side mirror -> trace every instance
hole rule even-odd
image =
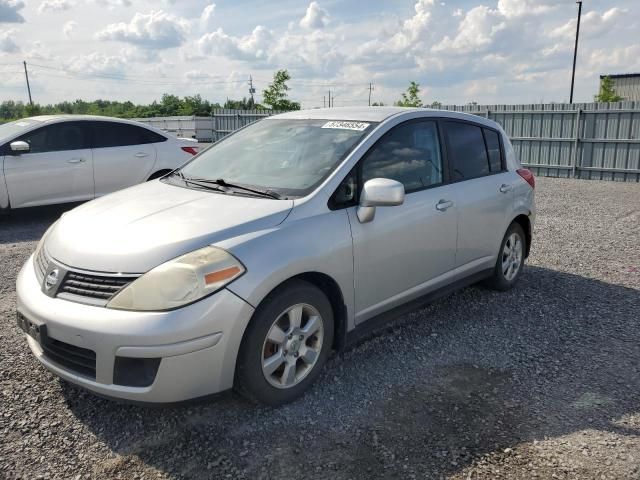
[[[404,185],[398,181],[382,178],[376,178],[368,181],[364,184],[360,199],[357,215],[360,222],[363,223],[371,222],[375,217],[375,213],[376,207],[383,206],[395,206],[403,204],[405,196]]]
[[[19,153],[25,153],[30,151],[30,146],[27,142],[23,141],[15,141],[10,144],[10,148],[12,152]]]

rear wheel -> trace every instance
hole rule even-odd
[[[526,249],[526,238],[522,227],[517,223],[512,223],[508,229],[502,241],[499,254],[497,259],[492,277],[487,280],[487,285],[497,290],[505,291],[511,289],[518,280],[523,269]]]
[[[322,291],[307,282],[296,280],[287,283],[269,295],[256,311],[243,340],[238,356],[235,387],[244,396],[251,400],[271,405],[278,405],[292,401],[303,393],[311,384],[319,374],[330,353],[333,337],[333,317],[331,305]]]

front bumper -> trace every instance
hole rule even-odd
[[[34,326],[46,325],[47,337],[71,346],[95,352],[95,376],[80,374],[48,354],[33,337],[26,335],[30,349],[45,367],[60,377],[102,395],[126,400],[155,403],[170,403],[216,393],[232,387],[237,355],[244,331],[254,311],[253,307],[226,289],[186,307],[166,312],[136,312],[116,310],[81,304],[47,296],[42,292],[34,271],[32,256],[25,264],[19,274],[16,286],[18,312]],[[114,367],[117,357],[146,359],[161,358],[153,383],[144,387],[125,386],[114,383]]]

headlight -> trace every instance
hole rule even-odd
[[[35,267],[37,277],[41,280],[41,272],[39,271],[38,260],[39,259],[47,237],[54,228],[59,221],[58,220],[52,224],[45,232],[40,240],[37,245],[33,255],[34,261],[34,269]],[[44,267],[46,270],[46,263]]]
[[[170,310],[196,301],[215,292],[240,276],[247,270],[237,259],[227,252],[216,247],[208,246],[169,261],[151,270],[137,279],[118,293],[107,305],[108,308],[144,311]]]

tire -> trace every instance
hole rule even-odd
[[[237,359],[234,386],[239,393],[251,401],[276,406],[290,402],[299,397],[317,378],[330,355],[334,330],[333,310],[329,301],[324,293],[312,284],[299,280],[293,280],[284,284],[273,292],[260,304],[246,330]],[[295,318],[300,318],[297,328]]]
[[[512,288],[517,282],[523,270],[526,250],[526,237],[522,228],[519,224],[514,222],[509,227],[501,243],[499,252],[492,276],[484,284],[493,289],[501,291],[506,291]]]

